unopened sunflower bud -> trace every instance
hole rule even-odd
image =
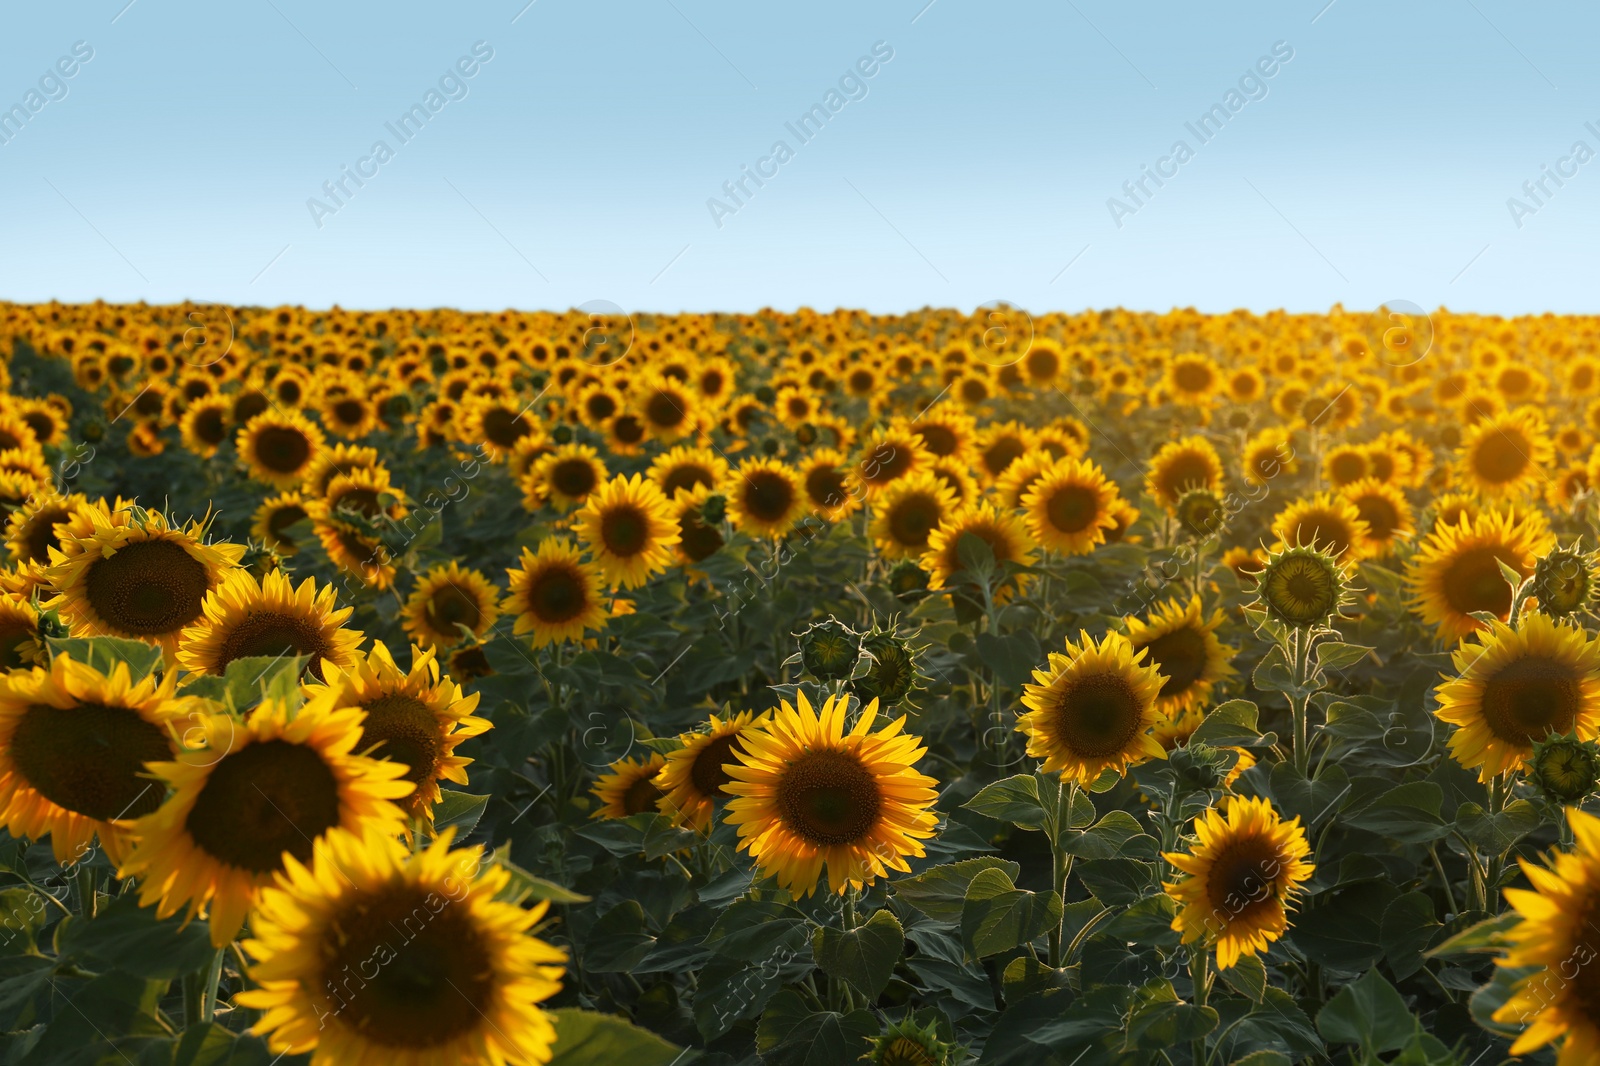
[[[848,626],[831,617],[813,625],[798,635],[802,661],[806,670],[818,679],[833,680],[848,677],[854,669],[860,650],[860,636]]]
[[[1563,805],[1575,805],[1592,794],[1600,780],[1600,748],[1592,741],[1583,741],[1572,735],[1551,735],[1536,743],[1528,767],[1528,778],[1549,801]]]

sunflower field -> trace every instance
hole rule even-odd
[[[0,304],[0,504],[7,557],[0,598],[0,1064],[526,1066],[996,1066],[1599,1063],[1600,1053],[1600,726],[1600,526],[1600,322],[1586,318],[1401,314],[999,313],[676,315]]]

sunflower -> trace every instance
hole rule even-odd
[[[395,802],[412,791],[404,765],[351,754],[360,739],[364,712],[357,708],[336,708],[326,694],[299,707],[269,698],[241,721],[228,714],[208,715],[194,731],[204,735],[204,744],[169,761],[149,764],[150,772],[172,793],[158,809],[139,818],[131,827],[137,842],[118,870],[121,877],[139,877],[140,905],[154,905],[163,919],[185,906],[190,919],[209,908],[212,943],[225,947],[239,931],[259,889],[283,869],[286,854],[304,862],[311,858],[313,841],[334,828],[399,835],[405,818]]]
[[[51,564],[44,572],[57,595],[43,606],[56,609],[75,634],[120,636],[160,644],[170,658],[182,630],[201,616],[204,599],[234,570],[244,553],[244,545],[205,542],[206,523],[198,520],[179,527],[160,511],[148,511],[118,499],[116,507],[86,506],[57,528],[61,547],[50,547]]]
[[[1371,476],[1369,449],[1362,445],[1352,444],[1342,444],[1329,449],[1323,459],[1323,475],[1326,481],[1336,487],[1344,487]]]
[[[354,665],[363,633],[342,628],[354,608],[336,608],[336,589],[330,584],[317,591],[315,579],[307,576],[296,589],[283,571],[272,571],[259,580],[247,570],[234,570],[220,586],[205,596],[202,618],[183,632],[176,657],[183,668],[197,674],[224,675],[229,662],[248,657],[309,656],[308,671],[312,677],[321,677],[323,659],[343,669]]]
[[[0,591],[0,671],[49,664],[49,653],[39,631],[39,615],[32,602],[30,595]]]
[[[1412,593],[1411,606],[1425,622],[1434,626],[1439,639],[1450,646],[1482,625],[1473,613],[1485,611],[1505,621],[1512,605],[1513,591],[1501,570],[1503,564],[1525,578],[1533,572],[1536,559],[1554,545],[1554,536],[1528,518],[1517,518],[1502,510],[1487,510],[1453,525],[1438,525],[1421,543],[1407,565],[1407,579]]]
[[[377,408],[362,388],[349,391],[328,393],[322,399],[319,410],[323,425],[332,433],[349,440],[361,440],[378,428]]]
[[[353,521],[331,515],[322,501],[311,501],[308,509],[313,514],[312,531],[332,563],[342,572],[362,585],[381,591],[391,587],[399,571],[387,546]]]
[[[21,507],[12,512],[6,522],[6,542],[13,562],[49,564],[49,548],[61,546],[57,526],[88,510],[91,506],[84,495],[76,493],[64,495],[47,491],[32,497]]]
[[[920,557],[927,550],[929,534],[957,505],[955,494],[943,480],[928,471],[896,480],[875,498],[868,532],[884,560]]]
[[[1200,353],[1190,352],[1174,356],[1168,361],[1165,378],[1166,387],[1175,402],[1182,405],[1201,407],[1208,406],[1223,384],[1219,369],[1212,359]]]
[[[1194,488],[1219,489],[1223,483],[1224,467],[1213,445],[1203,437],[1191,436],[1164,444],[1151,461],[1146,476],[1146,487],[1153,500],[1170,512],[1186,490]]]
[[[214,397],[193,403],[186,409],[180,422],[181,435],[185,447],[192,453],[204,459],[215,455],[228,436],[228,420],[232,405],[226,398]]]
[[[632,396],[632,405],[651,439],[667,442],[676,441],[693,433],[698,423],[698,402],[694,393],[672,378],[657,374],[649,376]]]
[[[454,680],[441,675],[433,648],[412,647],[410,670],[404,672],[395,663],[386,645],[379,640],[365,656],[358,656],[352,667],[326,669],[323,685],[307,685],[306,694],[309,699],[331,690],[337,708],[357,706],[366,712],[357,751],[371,757],[399,762],[407,768],[403,780],[412,783],[416,790],[398,802],[407,815],[432,825],[432,807],[440,800],[440,780],[467,785],[466,767],[472,760],[453,754],[460,742],[492,728],[488,720],[471,716],[478,703],[479,694],[464,695]]]
[[[723,493],[726,497],[729,519],[735,527],[749,536],[779,539],[791,531],[806,510],[807,497],[799,475],[794,469],[774,458],[747,459],[724,480]]]
[[[824,447],[811,451],[800,460],[797,471],[804,490],[806,501],[813,512],[833,520],[838,520],[858,509],[863,504],[863,495],[858,485],[853,485],[849,474],[848,461],[844,453],[836,448]]]
[[[1098,644],[1085,632],[1080,632],[1080,645],[1067,641],[1065,654],[1050,652],[1047,670],[1034,670],[1035,683],[1024,685],[1022,703],[1030,712],[1020,715],[1016,729],[1028,735],[1027,755],[1042,759],[1041,772],[1060,772],[1062,778],[1088,787],[1108,768],[1124,774],[1128,767],[1151,758],[1165,758],[1165,752],[1149,732],[1159,719],[1155,705],[1164,680],[1155,666],[1140,661],[1148,657],[1120,634],[1110,633]]]
[[[1476,643],[1464,640],[1452,656],[1457,676],[1439,685],[1437,717],[1459,727],[1450,738],[1450,752],[1463,767],[1478,770],[1481,781],[1522,768],[1535,743],[1548,735],[1573,733],[1585,741],[1600,733],[1600,650],[1582,629],[1551,620],[1537,611],[1521,615],[1516,630],[1498,622],[1476,635]]]
[[[319,498],[326,495],[333,480],[342,475],[349,475],[364,470],[376,470],[382,466],[379,452],[373,447],[340,441],[329,447],[321,449],[306,471],[302,489],[310,498]]]
[[[998,506],[1005,509],[1016,510],[1021,508],[1023,499],[1033,487],[1060,458],[1052,452],[1040,447],[1033,447],[1009,465],[1005,472],[994,482],[990,494]]]
[[[531,633],[534,648],[550,643],[582,641],[587,630],[600,630],[606,626],[607,613],[603,601],[604,575],[596,565],[583,561],[579,549],[563,538],[549,537],[540,542],[537,552],[523,547],[519,569],[509,570],[509,593],[502,606],[505,613],[515,617],[514,635]]]
[[[297,488],[326,442],[322,431],[299,414],[265,412],[252,418],[239,430],[236,440],[237,451],[252,478],[283,490]]]
[[[862,444],[860,458],[852,474],[852,487],[869,498],[882,491],[895,481],[925,469],[931,457],[923,446],[921,436],[907,429],[892,426],[888,428],[874,430]]]
[[[1362,519],[1357,506],[1346,497],[1328,492],[1322,492],[1293,502],[1276,516],[1271,527],[1272,535],[1285,546],[1311,546],[1320,547],[1342,561],[1356,561],[1362,558],[1363,547],[1376,539],[1372,530]]]
[[[656,485],[636,474],[630,479],[618,475],[589,496],[575,523],[579,538],[610,585],[632,588],[642,585],[654,574],[665,570],[673,558],[672,548],[679,541],[679,534],[666,497]]]
[[[250,535],[283,556],[291,555],[299,550],[300,544],[287,536],[288,529],[309,517],[305,498],[300,492],[292,491],[279,494],[264,500],[253,516]]]
[[[491,462],[502,463],[523,438],[539,436],[540,425],[529,410],[530,404],[515,396],[498,397],[478,396],[466,401],[458,418],[461,435],[469,442],[482,444]]]
[[[1314,630],[1327,626],[1349,601],[1350,564],[1342,564],[1322,549],[1301,545],[1272,551],[1251,575],[1250,584],[1256,587],[1259,603],[1269,617],[1283,625],[1304,630]]]
[[[655,781],[667,762],[660,754],[652,753],[645,757],[620,759],[611,763],[606,774],[600,776],[591,792],[601,804],[589,817],[613,819],[630,817],[637,814],[655,812],[658,804],[665,796]]]
[[[15,669],[0,678],[0,818],[13,836],[40,839],[49,833],[56,861],[66,865],[84,856],[97,833],[112,863],[121,861],[130,839],[125,821],[151,813],[161,804],[166,788],[146,773],[146,763],[169,761],[178,749],[176,724],[187,717],[187,701],[175,698],[176,672],[169,672],[162,681],[151,675],[134,684],[127,665],[119,661],[108,676],[62,652],[45,668]]]
[[[608,472],[596,449],[588,445],[570,443],[558,447],[537,459],[522,482],[525,509],[535,512],[547,503],[563,511],[582,504],[607,480]]]
[[[1183,713],[1201,708],[1206,704],[1216,684],[1235,673],[1230,661],[1237,649],[1221,644],[1215,633],[1225,619],[1219,608],[1208,621],[1204,617],[1199,596],[1193,596],[1186,605],[1174,598],[1160,605],[1145,619],[1125,618],[1129,639],[1136,651],[1147,650],[1146,663],[1158,670],[1164,678],[1156,709],[1174,721]]]
[[[935,458],[967,459],[975,438],[975,425],[970,416],[953,407],[939,406],[909,422],[906,427],[920,438],[921,446]]]
[[[1044,549],[1064,555],[1088,554],[1105,541],[1105,532],[1117,524],[1112,512],[1120,498],[1117,489],[1097,464],[1087,459],[1067,458],[1057,462],[1036,481],[1021,502],[1029,532]]]
[[[419,578],[402,611],[402,627],[411,638],[421,644],[449,648],[462,642],[463,636],[459,626],[465,626],[474,637],[481,638],[491,629],[499,616],[498,593],[485,576],[477,570],[464,568],[453,560],[446,564],[434,567]]]
[[[1179,909],[1171,925],[1186,943],[1204,942],[1216,948],[1218,970],[1232,968],[1242,956],[1262,954],[1288,929],[1288,912],[1301,883],[1310,879],[1316,868],[1307,859],[1312,851],[1298,817],[1284,822],[1268,800],[1229,796],[1195,821],[1196,842],[1188,853],[1165,853],[1164,858],[1187,877],[1163,886]]]
[[[929,535],[928,548],[919,563],[930,575],[928,588],[937,590],[947,587],[953,575],[965,569],[959,546],[964,536],[972,535],[987,544],[997,566],[1010,562],[1026,568],[1034,561],[1034,545],[1022,520],[1012,513],[1000,511],[987,501],[971,506],[959,507],[944,518]]]
[[[729,470],[729,463],[713,449],[684,446],[678,446],[659,456],[652,462],[646,476],[670,499],[697,486],[715,487],[723,481]]]
[[[236,1003],[265,1012],[254,1029],[279,1055],[311,1053],[311,1066],[453,1066],[458,1063],[489,1062],[528,1066],[549,1062],[556,1033],[550,1017],[537,1005],[559,991],[566,955],[530,933],[549,909],[544,901],[528,909],[500,900],[511,875],[476,847],[451,851],[452,830],[414,853],[392,839],[370,831],[363,836],[334,829],[314,842],[308,860],[288,855],[273,885],[262,888],[244,948],[257,963],[248,972],[256,987],[237,994]]]
[[[1034,439],[1032,430],[1016,421],[990,424],[978,432],[973,447],[976,461],[973,465],[981,481],[991,484],[996,482],[1015,461],[1019,459],[1032,448]]]
[[[1547,433],[1544,418],[1531,408],[1522,407],[1510,412],[1494,414],[1479,421],[1468,430],[1463,441],[1458,462],[1458,477],[1463,484],[1469,485],[1485,496],[1518,495],[1542,478],[1553,461],[1554,450]]]
[[[1600,1059],[1600,988],[1592,961],[1600,951],[1600,936],[1593,921],[1600,898],[1600,819],[1571,806],[1566,812],[1575,845],[1571,851],[1554,853],[1546,867],[1518,860],[1533,889],[1505,888],[1504,897],[1522,920],[1508,932],[1509,952],[1497,963],[1502,966],[1539,968],[1516,985],[1513,995],[1494,1013],[1494,1021],[1529,1025],[1510,1048],[1513,1056],[1527,1055],[1564,1037],[1557,1066],[1585,1066]]]
[[[730,797],[724,788],[733,780],[725,767],[736,762],[736,749],[742,749],[742,739],[748,731],[764,727],[766,718],[748,710],[722,719],[713,713],[706,731],[681,734],[678,739],[682,746],[667,755],[665,765],[654,782],[663,794],[657,806],[678,824],[704,830],[709,828],[716,806]]]
[[[904,716],[877,730],[878,701],[867,704],[848,733],[844,727],[849,697],[832,695],[815,711],[802,690],[796,693],[797,707],[785,700],[765,728],[744,733],[736,764],[727,767],[733,780],[724,790],[735,797],[728,805],[726,820],[737,828],[741,850],[747,850],[763,873],[771,875],[794,896],[811,896],[826,866],[830,889],[839,893],[861,887],[891,870],[910,871],[905,859],[926,854],[921,841],[933,837],[938,820],[933,811],[937,782],[911,768],[925,752],[919,737],[904,733]]]
[[[1396,485],[1369,477],[1344,486],[1340,493],[1353,504],[1366,530],[1365,538],[1356,545],[1359,558],[1380,558],[1389,554],[1399,542],[1409,538],[1414,532],[1412,510],[1404,494]]]

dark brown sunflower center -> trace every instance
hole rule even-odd
[[[1366,458],[1361,453],[1344,452],[1333,458],[1329,466],[1329,473],[1332,481],[1341,485],[1349,484],[1362,478],[1367,472],[1368,464]]]
[[[551,485],[564,496],[574,499],[582,498],[592,492],[598,480],[597,473],[592,463],[585,459],[575,458],[560,461],[552,465],[549,476]]]
[[[617,417],[613,422],[611,428],[612,433],[616,440],[625,445],[635,444],[642,440],[645,434],[645,428],[640,419],[631,414],[624,414]]]
[[[448,635],[453,639],[458,636],[457,623],[462,624],[475,631],[482,619],[482,608],[476,597],[457,585],[447,584],[435,590],[429,598],[425,610],[427,623],[435,632]]]
[[[100,619],[121,632],[141,637],[171,634],[198,618],[209,583],[206,568],[178,544],[164,539],[128,543],[110,555],[90,563],[86,581],[86,597]]]
[[[365,406],[360,400],[352,399],[345,399],[333,404],[333,416],[344,426],[355,426],[360,424],[366,412]]]
[[[482,647],[476,645],[456,651],[450,658],[449,669],[452,676],[462,684],[479,677],[491,676],[495,673]]]
[[[1521,476],[1530,463],[1528,442],[1519,434],[1502,431],[1491,431],[1480,440],[1473,456],[1473,463],[1476,473],[1486,482],[1497,485],[1512,481]]]
[[[930,531],[940,522],[943,513],[938,499],[923,493],[915,493],[898,500],[888,514],[888,524],[890,535],[898,545],[911,549],[925,548]]]
[[[686,463],[675,467],[666,474],[661,483],[662,490],[670,499],[681,489],[691,489],[698,485],[712,486],[715,482],[712,472],[704,466],[696,463]]]
[[[1400,516],[1392,502],[1383,496],[1375,495],[1366,495],[1355,502],[1361,518],[1368,526],[1374,540],[1387,542],[1394,534],[1400,524]]]
[[[482,422],[485,435],[491,443],[503,448],[510,448],[520,439],[533,431],[531,425],[517,412],[494,406],[483,415]]]
[[[668,393],[657,391],[649,399],[645,408],[645,416],[654,425],[665,428],[672,428],[681,424],[686,418],[685,411],[677,399]]]
[[[265,394],[256,391],[241,394],[232,406],[232,420],[237,423],[244,423],[268,409],[269,401]],[[291,396],[280,395],[286,406],[298,407],[301,395],[297,387]]]
[[[330,501],[334,510],[344,509],[357,512],[369,518],[376,516],[380,509],[379,493],[375,489],[365,488],[352,488],[343,492],[334,500]]]
[[[1160,697],[1179,696],[1186,692],[1204,675],[1207,665],[1207,645],[1205,633],[1191,625],[1185,626],[1158,637],[1144,646],[1149,650],[1146,662],[1153,664],[1167,678],[1160,691]]]
[[[621,804],[626,815],[631,815],[655,811],[657,802],[665,794],[653,783],[653,773],[646,773],[633,780],[621,797]]]
[[[295,542],[285,535],[287,530],[307,517],[307,513],[304,508],[297,504],[289,504],[279,508],[272,513],[268,521],[268,529],[279,541],[291,545]]]
[[[1210,368],[1204,364],[1193,362],[1185,362],[1174,368],[1174,382],[1181,391],[1193,393],[1208,389],[1212,384],[1213,376]]]
[[[618,408],[616,399],[608,393],[596,393],[588,398],[585,403],[586,412],[590,422],[602,422],[614,415]]]
[[[1051,721],[1052,731],[1057,739],[1076,756],[1107,757],[1127,752],[1131,743],[1141,730],[1144,708],[1138,696],[1126,678],[1115,673],[1081,677],[1062,690],[1057,699]]]
[[[900,477],[910,468],[915,456],[910,450],[888,442],[884,442],[875,446],[863,459],[861,464],[865,480],[872,484],[884,484]]]
[[[285,851],[303,863],[310,861],[313,841],[341,821],[339,782],[320,754],[310,747],[276,739],[249,744],[219,761],[211,771],[186,820],[186,830],[200,848],[221,862],[259,874],[281,870]]]
[[[915,430],[927,449],[936,456],[943,457],[951,455],[956,449],[958,440],[954,432],[944,425],[928,424],[919,427]]]
[[[1157,486],[1165,495],[1176,498],[1187,488],[1193,486],[1210,487],[1213,479],[1213,471],[1207,457],[1199,454],[1185,453],[1173,457],[1166,462],[1156,476]]]
[[[373,758],[391,760],[405,764],[409,769],[402,779],[418,785],[434,778],[441,752],[440,726],[426,705],[414,697],[402,694],[389,694],[363,704],[367,713],[358,750],[365,751]]]
[[[878,823],[882,802],[880,790],[871,772],[853,755],[837,751],[813,751],[801,755],[785,768],[776,788],[777,805],[786,827],[810,844],[820,847],[855,843],[865,837]]]
[[[219,446],[226,437],[226,425],[221,408],[209,407],[196,416],[193,425],[194,432],[199,439],[211,446]]]
[[[1352,531],[1342,519],[1330,513],[1310,512],[1302,517],[1289,537],[1290,544],[1316,545],[1336,557],[1341,556],[1348,548],[1352,539]]]
[[[31,658],[24,656],[23,649],[35,636],[35,628],[24,619],[18,618],[0,619],[0,669],[19,669],[33,665]]]
[[[1075,533],[1083,530],[1096,521],[1100,513],[1098,493],[1086,486],[1068,485],[1056,490],[1047,501],[1046,508],[1048,520],[1053,527],[1064,533]]]
[[[292,474],[300,471],[311,457],[312,445],[309,439],[297,428],[290,426],[267,426],[257,432],[254,439],[255,457],[260,464],[275,473]]]
[[[1564,663],[1544,658],[1529,657],[1510,662],[1484,681],[1481,702],[1485,724],[1499,739],[1525,748],[1551,732],[1559,734],[1568,732],[1584,702],[1581,685],[1573,669]]]
[[[648,514],[632,503],[616,504],[607,509],[600,517],[600,537],[609,552],[623,558],[632,557],[646,550],[651,540]]]
[[[335,914],[323,939],[322,974],[324,991],[341,1022],[361,1033],[364,1040],[399,1049],[435,1047],[492,1024],[487,1015],[494,1007],[495,970],[487,944],[466,905],[417,885],[393,885],[373,893],[363,893],[346,901]]]
[[[680,518],[680,549],[691,561],[698,562],[704,560],[722,548],[725,542],[719,529],[702,521],[696,513],[692,512]]]
[[[795,500],[794,487],[787,478],[771,470],[760,470],[750,475],[743,488],[743,500],[746,510],[757,520],[770,523],[781,521],[788,513]]]
[[[563,564],[549,567],[538,572],[530,583],[527,597],[530,610],[541,621],[554,624],[570,621],[583,613],[589,602],[588,585],[575,567]]]
[[[696,756],[691,766],[690,777],[696,791],[703,797],[723,798],[722,787],[733,779],[723,768],[724,764],[736,763],[735,745],[739,737],[737,732],[712,739]]]
[[[26,783],[55,805],[98,821],[139,817],[156,810],[165,794],[164,785],[144,775],[146,762],[171,760],[172,748],[163,731],[129,708],[88,703],[64,709],[42,704],[30,705],[19,721],[10,746],[9,756]]]
[[[1272,841],[1256,836],[1249,836],[1233,840],[1224,845],[1213,859],[1207,882],[1207,898],[1213,909],[1213,920],[1230,922],[1247,917],[1260,908],[1271,905],[1277,900],[1279,878],[1285,874],[1285,865]]]
[[[271,611],[261,611],[249,614],[232,625],[223,637],[214,662],[208,664],[212,672],[219,675],[225,671],[227,665],[237,659],[249,657],[277,657],[285,655],[311,655],[311,671],[317,672],[319,659],[331,651],[331,645],[315,620]]]
[[[29,519],[24,539],[29,561],[45,563],[49,561],[48,551],[50,547],[59,547],[60,541],[53,526],[69,519],[70,515],[66,507],[56,506],[43,507]]]
[[[806,474],[805,487],[808,496],[816,504],[830,508],[838,507],[846,501],[846,481],[843,472],[832,466],[818,466]]]
[[[1498,567],[1501,561],[1521,572],[1520,560],[1510,551],[1500,546],[1484,546],[1465,551],[1445,569],[1441,583],[1445,599],[1453,610],[1464,615],[1477,611],[1488,611],[1502,618],[1508,614],[1512,600],[1512,589]]]

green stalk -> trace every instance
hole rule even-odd
[[[1198,943],[1190,947],[1190,968],[1193,987],[1193,1000],[1196,1007],[1205,1008],[1208,996],[1210,978],[1209,971],[1209,957],[1202,943]],[[1193,1066],[1203,1066],[1208,1060],[1204,1035],[1193,1038],[1191,1055]]]
[[[97,912],[98,873],[87,861],[82,861],[75,873],[82,916],[86,919],[93,919]]]

